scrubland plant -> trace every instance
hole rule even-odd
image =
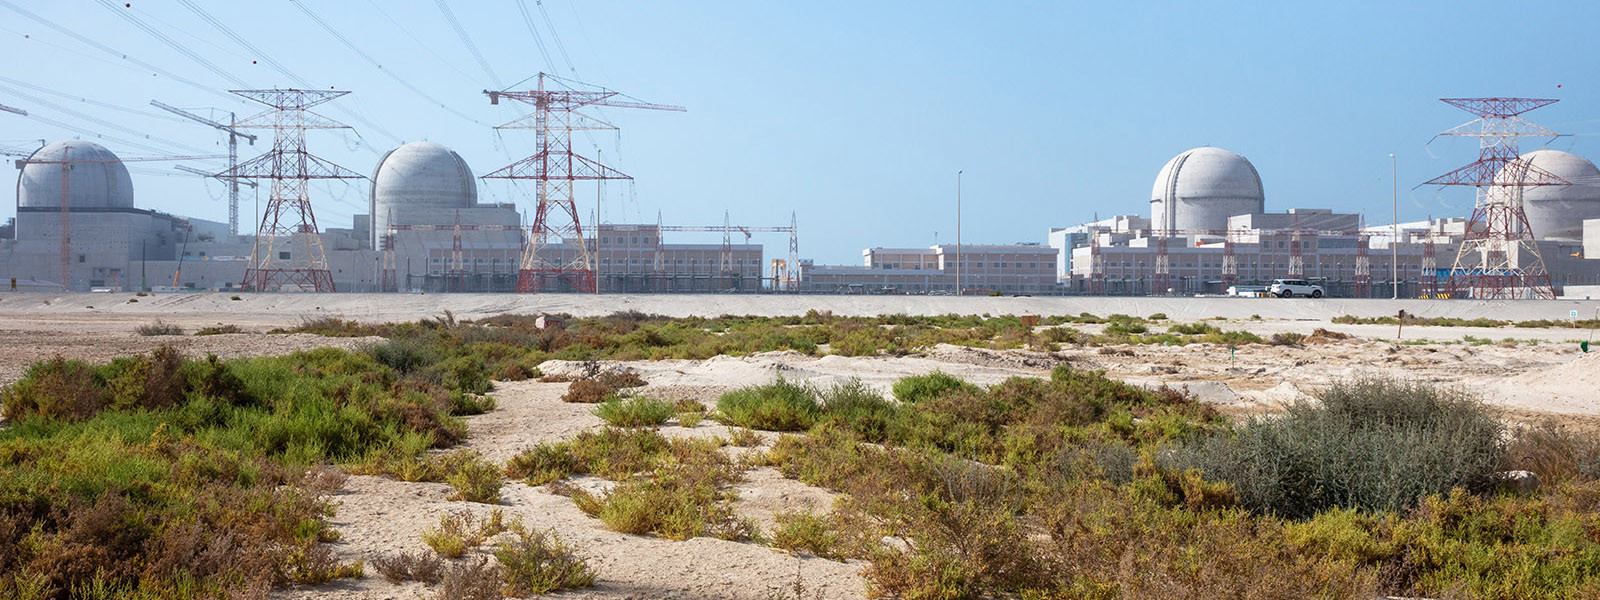
[[[722,395],[717,404],[717,419],[725,424],[754,429],[781,431],[797,431],[809,428],[822,415],[822,410],[815,396],[815,392],[805,384],[791,381],[780,378],[772,383],[742,388]]]
[[[626,427],[638,427],[657,426],[663,424],[675,414],[673,405],[661,400],[639,396],[631,396],[625,397],[613,396],[602,403],[594,410],[594,414],[613,426]]]

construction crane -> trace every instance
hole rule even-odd
[[[238,138],[243,137],[253,146],[258,136],[239,130],[235,113],[229,112],[229,124],[224,124],[166,104],[156,100],[151,100],[151,105],[179,116],[228,133],[228,166],[230,172],[237,167],[238,159],[237,146]],[[240,182],[238,178],[229,178],[229,230],[231,235],[239,236],[239,190]],[[258,185],[253,181],[247,183],[252,187]],[[205,173],[205,175],[215,177],[219,174]]]
[[[76,160],[71,158],[71,143],[63,147],[61,160],[41,160],[30,158],[15,161],[16,167],[20,170],[31,164],[61,164],[61,195],[60,208],[61,212],[60,269],[61,282],[64,291],[70,289],[70,257],[71,251],[70,232],[69,181],[68,174],[74,165],[88,163],[144,162],[163,161],[214,160],[226,157],[218,155],[186,156],[132,157]]]

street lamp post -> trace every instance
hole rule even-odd
[[[1392,197],[1392,206],[1393,214],[1391,248],[1391,269],[1392,299],[1398,299],[1398,272],[1397,249],[1399,240],[1398,235],[1398,222],[1397,199],[1398,195],[1397,166],[1397,159],[1395,154],[1391,153],[1392,173],[1391,179],[1393,188]]]
[[[958,297],[962,292],[962,221],[961,196],[961,181],[964,170],[958,170],[957,203],[957,235],[956,258],[956,288],[955,292]]]

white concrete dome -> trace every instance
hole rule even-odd
[[[1572,185],[1530,186],[1522,188],[1522,198],[1526,215],[1532,232],[1537,239],[1581,240],[1583,220],[1600,218],[1600,171],[1594,163],[1582,157],[1558,150],[1538,150],[1522,154],[1518,160],[1572,182]],[[1496,182],[1505,182],[1508,177],[1503,174],[1496,177]]]
[[[134,204],[132,180],[127,169],[116,155],[101,145],[86,141],[71,140],[54,143],[39,149],[29,156],[25,161],[70,161],[70,165],[55,163],[26,164],[19,173],[17,188],[18,207],[23,208],[60,208],[62,200],[62,168],[67,165],[66,196],[69,208],[77,209],[112,208],[132,208]]]
[[[1151,205],[1152,227],[1158,234],[1165,229],[1184,230],[1225,230],[1229,216],[1264,212],[1264,192],[1260,178],[1254,166],[1242,156],[1220,148],[1202,147],[1186,151],[1169,160],[1158,174],[1153,186]]]
[[[374,243],[387,233],[391,218],[396,225],[443,224],[439,219],[441,215],[455,209],[470,208],[476,205],[477,195],[476,180],[467,164],[460,155],[443,145],[425,141],[404,144],[386,153],[378,162],[373,174],[369,202],[372,221]],[[437,222],[417,222],[418,217]]]

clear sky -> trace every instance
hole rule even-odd
[[[481,92],[546,71],[606,86],[646,101],[685,105],[688,113],[609,109],[604,115],[623,130],[578,138],[578,148],[637,178],[605,187],[604,220],[717,224],[728,209],[737,225],[783,225],[798,211],[802,255],[826,263],[857,263],[862,248],[954,241],[956,170],[964,170],[965,240],[970,243],[1044,242],[1049,227],[1074,225],[1098,215],[1147,213],[1151,182],[1166,159],[1188,148],[1211,144],[1249,157],[1263,177],[1269,211],[1308,206],[1366,213],[1373,224],[1389,221],[1391,152],[1398,156],[1401,220],[1466,215],[1471,191],[1413,187],[1474,158],[1473,140],[1431,137],[1472,117],[1437,101],[1439,97],[1510,95],[1561,99],[1529,117],[1564,134],[1547,146],[1600,159],[1600,2],[832,2],[542,0],[524,2],[546,50],[542,54],[515,0],[452,1],[450,9],[488,67],[481,66],[434,0],[298,0],[382,68],[348,48],[290,1],[226,2],[206,0],[3,0],[0,4],[0,104],[25,109],[50,121],[0,112],[0,147],[16,149],[69,137],[114,136],[103,144],[124,157],[220,152],[222,135],[148,107],[152,99],[187,108],[253,113],[257,109],[220,91],[238,85],[117,14],[124,13],[252,88],[300,85],[271,66],[273,60],[312,86],[354,91],[323,114],[354,125],[358,134],[312,133],[311,150],[362,174],[399,141],[431,140],[453,147],[481,175],[534,151],[531,132],[491,129],[520,115],[513,106],[490,106]],[[173,172],[170,162],[131,163],[139,207],[226,221],[223,184]],[[317,187],[316,212],[322,226],[348,226],[352,214],[365,211],[367,186],[361,181]],[[482,200],[530,204],[531,184],[480,183]],[[17,13],[15,6],[114,50],[110,53]],[[187,1],[266,55],[250,51],[185,5]],[[14,214],[14,186],[6,186],[0,220]],[[582,211],[592,211],[596,189],[581,189]],[[787,240],[762,238],[775,257]]]

